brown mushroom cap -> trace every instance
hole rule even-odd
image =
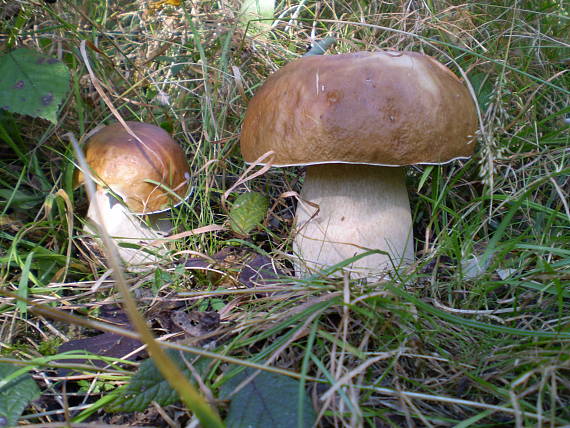
[[[274,151],[273,165],[277,166],[306,165],[324,163],[361,163],[394,166],[417,164],[441,164],[456,159],[470,157],[473,151],[477,121],[476,107],[468,90],[459,78],[446,67],[427,55],[413,52],[382,51],[322,56],[310,56],[295,60],[271,75],[250,101],[241,132],[241,151],[246,162],[253,162],[268,151]]]
[[[85,147],[85,157],[95,177],[124,199],[125,203],[132,212],[148,214],[166,209],[171,205],[178,203],[179,199],[174,197],[162,188],[146,180],[150,180],[159,183],[172,190],[182,198],[187,196],[188,189],[189,169],[185,154],[181,148],[165,130],[154,125],[130,121],[126,123],[144,144],[133,138],[119,122],[105,127],[89,138]],[[76,170],[75,185],[83,184],[84,180],[83,172]]]

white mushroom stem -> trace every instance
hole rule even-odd
[[[294,242],[294,252],[301,258],[298,267],[300,276],[332,266],[367,250],[382,250],[390,255],[374,254],[365,256],[347,267],[358,276],[374,276],[379,275],[414,259],[412,221],[403,168],[344,164],[322,164],[308,167],[296,215],[296,234]]]
[[[97,236],[98,232],[91,223],[95,223],[101,227],[105,227],[107,232],[118,246],[119,255],[124,262],[131,266],[142,265],[156,262],[163,248],[153,246],[149,248],[149,244],[165,235],[168,225],[163,224],[156,218],[149,228],[137,215],[130,212],[127,207],[118,201],[104,189],[98,189],[95,195],[95,199],[90,202],[87,217],[89,221],[86,225],[84,231]],[[119,244],[134,244],[142,247],[147,246],[147,250],[122,246]],[[98,211],[102,218],[97,215]],[[98,210],[94,207],[98,206]]]

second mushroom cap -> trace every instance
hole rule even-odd
[[[112,191],[121,197],[132,212],[140,214],[149,214],[163,210],[185,198],[189,189],[190,172],[184,151],[165,130],[157,126],[145,123],[128,121],[127,124],[139,140],[132,136],[121,123],[117,123],[104,127],[89,138],[85,147],[86,160],[100,185],[109,187]],[[84,180],[83,173],[77,170],[76,184],[82,184]],[[177,194],[177,198],[171,192]]]

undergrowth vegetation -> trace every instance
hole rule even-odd
[[[569,12],[563,1],[539,0],[456,1],[450,0],[341,1],[277,0],[273,21],[246,27],[239,20],[240,1],[31,1],[0,1],[0,54],[24,46],[62,60],[71,72],[71,86],[55,124],[0,110],[0,362],[27,370],[40,390],[20,417],[20,423],[44,427],[86,422],[156,426],[186,426],[194,416],[179,400],[149,402],[144,410],[112,408],[145,356],[121,359],[141,346],[120,305],[124,297],[118,293],[106,256],[82,232],[88,200],[84,189],[74,189],[72,177],[77,164],[68,133],[79,139],[97,126],[115,122],[118,117],[156,124],[169,131],[185,150],[192,171],[193,191],[187,201],[170,211],[177,235],[169,254],[149,271],[124,274],[141,312],[165,346],[183,349],[189,362],[200,355],[203,361],[185,374],[200,377],[197,388],[224,420],[231,410],[227,390],[239,366],[298,380],[299,398],[284,394],[278,381],[269,393],[283,401],[310,399],[317,426],[478,426],[570,426],[570,157]],[[470,82],[481,122],[474,158],[441,166],[408,167],[407,180],[413,215],[416,264],[384,281],[356,281],[341,273],[294,279],[291,258],[291,234],[296,198],[304,177],[302,168],[275,168],[251,178],[260,167],[247,170],[239,151],[240,127],[250,98],[270,74],[327,38],[337,40],[324,54],[390,49],[419,51],[433,56]],[[227,215],[237,196],[251,190],[270,197],[263,223],[249,234],[234,232]],[[192,324],[200,327],[206,315],[219,314],[215,329],[192,338],[173,326],[165,315],[176,310],[198,317]],[[259,285],[260,257],[280,279]],[[296,420],[281,420],[275,426],[304,426],[303,415]],[[120,334],[133,345],[116,351]]]

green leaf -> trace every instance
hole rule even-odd
[[[40,395],[40,391],[33,379],[27,374],[19,374],[15,372],[21,372],[23,368],[7,364],[0,364],[0,427],[8,427],[15,426],[23,411],[29,403]]]
[[[0,109],[36,117],[40,117],[55,123],[57,122],[57,112],[58,108],[69,89],[70,75],[69,71],[63,63],[56,59],[26,48],[21,48],[8,53],[0,57]]]
[[[155,365],[153,359],[148,359],[142,363],[139,369],[135,374],[127,385],[117,391],[117,399],[111,403],[107,410],[111,412],[128,412],[143,411],[154,401],[163,406],[169,405],[179,401],[179,397],[177,393],[163,377]],[[186,377],[193,378],[192,374],[185,362],[185,360],[192,364],[198,373],[205,372],[210,360],[203,358],[196,359],[196,357],[174,350],[168,350],[167,352],[171,358],[175,361]]]
[[[264,195],[258,192],[246,192],[238,196],[231,209],[229,215],[231,229],[235,232],[242,235],[248,235],[251,231],[253,229],[261,223],[265,217],[269,204],[268,198]]]
[[[479,104],[480,109],[484,112],[486,111],[492,95],[493,89],[493,84],[490,77],[489,73],[472,72],[468,77],[477,97],[476,97]]]
[[[257,371],[248,367],[223,385],[221,391],[221,398],[232,398],[226,420],[226,425],[233,428],[250,427],[264,427],[281,428],[312,427],[316,420],[316,414],[310,401],[306,395],[302,402],[303,406],[300,410],[298,406],[299,394],[299,381],[285,376],[263,371],[259,372],[252,380],[232,396],[229,396],[239,384]],[[300,411],[303,417],[298,419]],[[302,425],[298,425],[298,420],[301,420]]]

